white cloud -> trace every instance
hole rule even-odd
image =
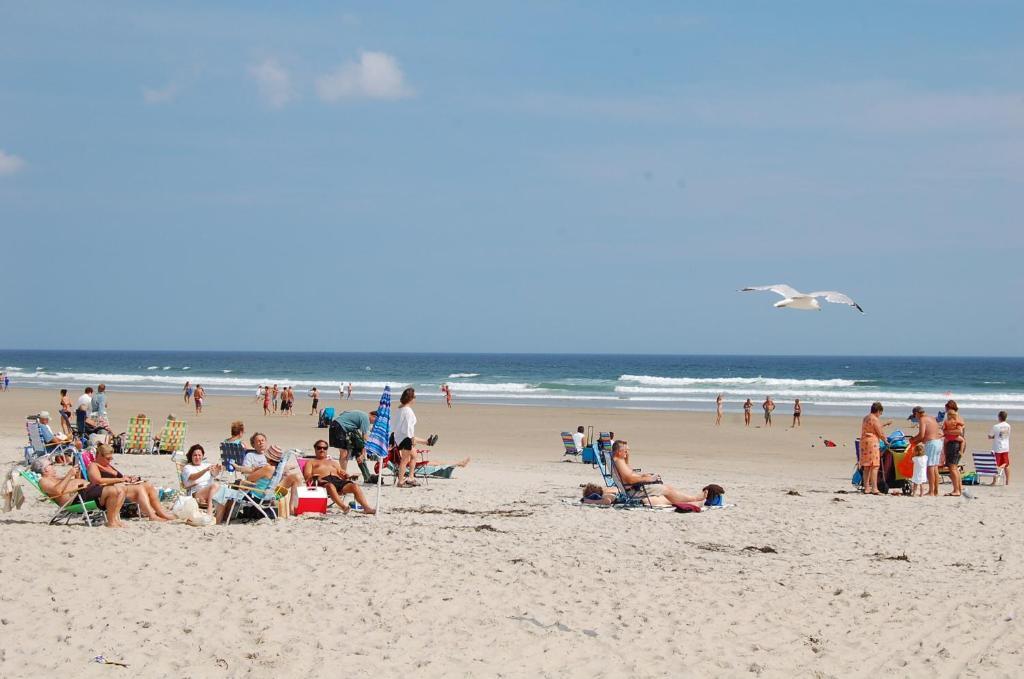
[[[12,175],[18,172],[24,167],[25,163],[23,159],[15,155],[7,153],[0,149],[0,175]]]
[[[318,96],[325,101],[332,102],[348,98],[397,99],[413,96],[413,92],[405,81],[405,77],[396,59],[391,55],[381,52],[361,52],[359,60],[346,62],[333,72],[317,78],[315,83]]]
[[[273,108],[281,108],[294,98],[290,72],[274,59],[269,58],[256,65],[249,68],[249,74],[256,81],[261,97]]]
[[[144,101],[148,104],[156,104],[168,102],[176,98],[179,92],[179,86],[175,83],[171,83],[161,88],[143,88],[143,95]]]

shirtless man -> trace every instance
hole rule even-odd
[[[125,489],[119,485],[111,485],[101,486],[82,479],[77,465],[73,466],[63,477],[58,477],[49,457],[43,456],[34,461],[32,467],[40,476],[39,482],[40,488],[44,493],[62,506],[75,500],[78,494],[85,501],[94,500],[98,506],[106,512],[106,526],[112,528],[123,527],[120,517],[120,512],[125,499]]]
[[[772,427],[772,413],[775,408],[775,403],[768,395],[762,405],[764,412],[765,425],[768,427]]]
[[[343,501],[342,496],[349,493],[353,494],[357,503],[363,507],[363,514],[375,514],[375,509],[370,507],[361,487],[354,481],[360,477],[356,475],[349,477],[344,471],[340,463],[328,456],[329,447],[327,441],[319,440],[314,443],[315,458],[306,462],[304,474],[306,483],[310,484],[315,476],[318,480],[318,485],[325,488],[332,501],[346,514],[349,510],[349,505]]]
[[[615,474],[621,481],[627,492],[632,497],[643,499],[650,506],[654,507],[693,502],[694,498],[683,493],[671,486],[661,483],[661,477],[653,474],[640,474],[633,471],[628,462],[629,450],[628,442],[624,440],[616,440],[612,447],[612,456]],[[635,484],[654,484],[632,488]]]
[[[937,496],[939,492],[939,468],[940,460],[943,450],[943,434],[942,429],[933,416],[928,415],[922,407],[918,406],[913,409],[911,416],[919,423],[919,430],[917,435],[910,439],[909,445],[911,449],[918,443],[924,443],[927,460],[928,496]]]

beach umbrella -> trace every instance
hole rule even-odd
[[[365,445],[365,451],[368,456],[374,457],[378,460],[377,479],[376,517],[380,515],[381,508],[380,503],[383,471],[388,461],[391,397],[390,387],[386,385],[378,405],[376,418]]]

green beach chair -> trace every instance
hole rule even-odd
[[[183,420],[167,420],[159,438],[158,452],[171,454],[183,450],[187,428],[187,423]]]
[[[62,505],[55,499],[47,495],[42,489],[39,482],[39,475],[30,470],[22,470],[18,473],[48,501],[58,506],[58,510],[50,520],[48,524],[53,525],[63,522],[66,526],[74,519],[81,519],[88,526],[98,525],[106,522],[106,515],[104,510],[98,507],[95,501],[83,502],[80,493],[76,493],[75,499]]]
[[[128,427],[124,435],[123,445],[122,449],[124,453],[138,452],[139,453],[147,453],[152,452],[153,446],[151,432],[151,422],[149,418],[142,414],[129,418]]]

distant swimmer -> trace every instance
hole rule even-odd
[[[785,284],[777,284],[773,285],[746,287],[740,291],[770,291],[780,295],[784,298],[772,305],[777,308],[789,308],[801,310],[822,310],[817,298],[822,297],[826,302],[849,305],[864,314],[863,309],[851,298],[844,293],[833,291],[819,291],[808,293],[802,293]]]

